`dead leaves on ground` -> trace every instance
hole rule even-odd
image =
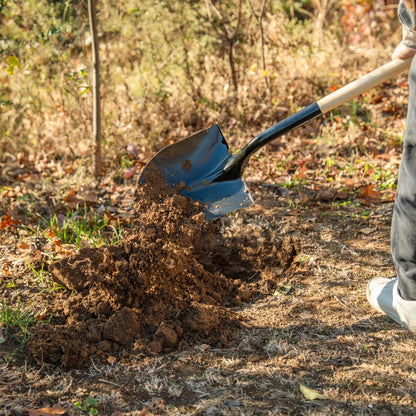
[[[157,415],[152,412],[156,411],[160,411],[165,409],[166,405],[164,399],[159,397],[155,397],[149,401],[146,408],[141,411],[139,415],[142,416],[155,416]]]
[[[379,191],[374,188],[374,184],[370,184],[360,189],[360,190],[357,196],[357,200],[362,204],[367,205],[381,203],[394,201],[395,194],[384,195]]]

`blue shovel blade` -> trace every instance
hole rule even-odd
[[[165,148],[155,155],[143,170],[139,178],[139,183],[145,183],[148,175],[154,174],[154,169],[161,172],[163,179],[172,187],[179,185],[183,187],[182,194],[200,202],[203,204],[206,219],[212,219],[250,205],[253,201],[248,189],[240,177],[230,180],[219,180],[226,164],[231,157],[227,143],[218,126],[213,126]]]

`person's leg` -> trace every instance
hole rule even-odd
[[[401,164],[399,170],[399,176],[392,221],[391,236],[391,242],[392,254],[398,277],[398,285],[399,291],[402,297],[407,300],[416,300],[416,59],[414,59],[409,74],[409,99],[405,135],[402,154]]]
[[[392,221],[391,234],[391,244],[393,260],[398,277],[394,279],[379,277],[370,280],[367,287],[367,297],[370,304],[376,309],[411,331],[416,332],[416,59],[414,59],[409,74],[409,98],[406,125],[401,164],[399,170],[399,176]]]

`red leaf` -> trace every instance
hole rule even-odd
[[[75,192],[74,190],[70,190],[66,197],[64,199],[65,202],[72,201],[75,197]]]
[[[10,215],[4,214],[3,219],[0,223],[0,230],[1,230],[8,227],[12,227],[18,224],[17,222],[12,219]]]
[[[9,270],[9,262],[6,261],[3,265],[3,272],[5,276],[11,276],[11,274]]]
[[[373,190],[374,184],[370,184],[363,188],[358,196],[359,198],[366,199],[371,198],[380,197],[381,193],[378,191]]]

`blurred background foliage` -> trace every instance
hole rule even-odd
[[[217,123],[229,132],[231,143],[237,145],[239,139],[249,140],[252,133],[267,127],[300,108],[327,94],[331,88],[341,85],[386,62],[401,36],[401,28],[396,16],[396,2],[385,0],[297,0],[293,1],[263,0],[105,0],[97,2],[101,65],[102,127],[103,155],[106,170],[115,163],[122,163],[123,150],[131,142],[139,146],[138,158],[144,163],[152,152],[193,132]],[[30,164],[34,154],[75,161],[79,168],[90,163],[89,154],[91,147],[91,37],[89,30],[86,0],[0,0],[0,23],[1,27],[0,54],[0,162],[19,159]]]

